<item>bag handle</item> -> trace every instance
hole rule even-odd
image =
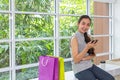
[[[48,58],[44,64],[44,58],[42,58],[41,63],[43,67],[44,65],[44,67],[48,64],[48,60],[49,60]]]

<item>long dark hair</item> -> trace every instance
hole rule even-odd
[[[90,36],[89,38],[87,32],[84,33],[85,41],[87,43],[91,41]],[[90,48],[87,53],[89,53],[89,56],[91,54],[95,54],[94,49],[95,48]]]
[[[90,20],[90,24],[91,24],[91,20],[89,16],[87,15],[83,15],[79,18],[78,23],[79,24],[80,23],[82,19],[86,18]],[[91,41],[91,40],[87,33],[87,32],[84,33],[85,41],[87,43]],[[87,53],[89,53],[89,56],[91,54],[95,54],[94,49],[95,48],[90,48]]]

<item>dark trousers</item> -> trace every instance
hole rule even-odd
[[[75,74],[75,77],[79,79],[80,80],[97,80],[95,79],[100,80],[115,80],[113,76],[107,72],[103,70],[95,65],[92,66],[92,67],[88,69]]]

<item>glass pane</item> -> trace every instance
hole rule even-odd
[[[21,69],[16,71],[16,80],[30,80],[30,79],[38,77],[38,67],[33,67],[31,68],[27,68]]]
[[[100,61],[107,60],[109,60],[109,55],[105,55],[103,56],[98,56],[94,58],[94,63],[98,65],[99,63],[100,65]]]
[[[69,39],[61,39],[60,42],[60,56],[66,58],[67,58],[71,57],[69,44]]]
[[[72,66],[71,61],[66,62],[64,63],[65,65],[65,72],[70,71],[72,70]]]
[[[28,41],[20,42],[16,42],[16,64],[19,65],[28,64],[38,62],[38,57],[41,55],[53,55],[54,45],[53,46],[53,41],[47,40],[42,40],[40,41]]]
[[[92,18],[91,32],[91,34],[97,35],[101,34],[99,35],[105,34],[109,34],[109,18],[93,18],[95,19]]]
[[[15,0],[15,3],[16,11],[25,11],[38,12],[43,12],[50,13],[54,11],[54,0]],[[23,6],[23,4],[24,4],[24,5]]]
[[[9,77],[10,79],[9,73],[10,72],[0,72],[0,80],[10,80]]]
[[[96,47],[95,45],[95,52],[96,54],[99,53],[109,52],[109,37],[98,37],[93,39],[97,39],[98,40],[97,45]]]
[[[74,33],[76,32],[77,28],[77,22],[79,17],[66,16],[62,16],[61,18],[60,16],[60,35],[63,36],[70,36]]]
[[[60,11],[60,14],[86,14],[86,0],[60,0],[60,9],[59,7]]]
[[[0,10],[9,10],[9,0],[0,0]]]
[[[53,32],[54,23],[53,16],[45,15],[35,15],[21,14],[23,15],[19,14],[21,15],[16,15],[16,20],[15,25],[16,23],[16,29],[15,34],[16,38],[28,38],[43,37],[49,37],[53,36],[53,34],[54,30]]]
[[[7,43],[0,43],[0,68],[7,67],[9,66],[9,44]]]
[[[94,1],[92,0],[90,0],[90,15],[94,15]]]
[[[94,7],[93,5],[94,11],[94,15],[100,15],[105,16],[109,16],[109,3],[96,2],[94,2]]]
[[[9,14],[0,14],[0,39],[4,39],[9,38]]]

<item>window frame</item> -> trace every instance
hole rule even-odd
[[[59,44],[60,39],[69,39],[72,37],[70,36],[65,36],[63,37],[59,35],[59,17],[62,16],[79,16],[81,15],[67,14],[59,14],[59,0],[54,0],[55,2],[56,3],[54,9],[55,7],[55,13],[48,13],[32,12],[27,12],[15,11],[15,0],[9,0],[9,9],[10,7],[9,11],[0,10],[0,14],[1,13],[9,14],[9,28],[10,26],[9,30],[10,30],[9,34],[10,38],[8,39],[2,40],[1,38],[0,43],[2,42],[6,42],[10,44],[9,47],[10,47],[9,56],[9,67],[1,68],[0,67],[0,72],[9,72],[10,80],[16,80],[16,70],[26,68],[35,67],[39,65],[38,63],[29,64],[25,65],[16,66],[15,63],[16,65],[15,54],[15,43],[18,41],[27,41],[31,40],[29,41],[38,40],[47,40],[51,39],[54,40],[54,56],[59,56],[59,52],[60,52],[58,47],[60,47],[60,42]],[[39,38],[33,39],[34,38],[24,39],[15,39],[15,14],[46,14],[55,16],[54,25],[54,36],[52,37],[43,38]],[[108,3],[110,4],[109,7],[110,10],[109,11],[110,16],[104,16],[90,15],[90,0],[86,0],[86,5],[87,3],[86,8],[87,8],[86,10],[86,14],[94,18],[95,17],[103,17],[103,18],[107,17],[111,19],[109,22],[110,27],[109,30],[109,34],[107,35],[91,35],[95,37],[104,36],[109,36],[109,42],[110,40],[109,44],[110,46],[109,45],[109,50],[108,54],[110,55],[109,58],[112,59],[112,57],[114,50],[114,43],[113,45],[114,40],[113,37],[114,31],[113,24],[114,26],[113,15],[113,8],[112,3]],[[68,62],[72,60],[72,58],[67,58],[63,61]],[[107,54],[105,53],[100,54],[102,55],[98,55],[98,56],[105,55]]]

